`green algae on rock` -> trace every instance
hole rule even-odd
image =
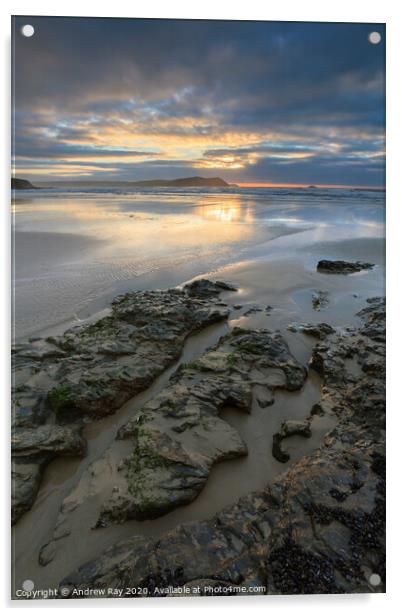
[[[329,335],[314,347],[311,364],[323,377],[321,402],[312,409],[312,414],[330,413],[337,417],[338,425],[327,434],[323,443],[312,455],[305,456],[263,490],[244,497],[209,520],[182,524],[155,541],[135,536],[115,544],[63,579],[60,585],[71,589],[119,587],[123,589],[137,587],[147,589],[148,596],[160,596],[160,588],[189,586],[196,580],[213,580],[214,584],[259,587],[266,594],[298,594],[372,592],[385,590],[385,388],[384,380],[385,370],[385,308],[383,300],[375,297],[359,314],[363,321],[362,327],[351,327]],[[380,577],[380,585],[374,590],[369,577],[374,573]]]
[[[134,418],[130,420],[119,430],[118,439],[133,439],[133,453],[122,461],[121,467],[125,480],[124,486],[120,486],[103,505],[98,522],[98,527],[130,518],[143,519],[157,517],[196,498],[206,483],[212,466],[219,461],[247,454],[247,448],[237,432],[218,416],[224,407],[234,407],[243,412],[251,412],[253,395],[265,402],[274,403],[273,392],[277,388],[295,391],[303,386],[307,373],[305,368],[292,356],[282,335],[265,330],[247,331],[237,328],[222,338],[218,345],[190,364],[183,365],[171,379],[168,386],[157,396],[146,404]]]
[[[38,481],[45,465],[56,456],[73,455],[66,439],[66,448],[61,447],[57,440],[61,430],[68,430],[65,424],[80,423],[85,419],[97,419],[113,413],[125,402],[148,387],[161,373],[179,358],[187,337],[211,324],[226,320],[230,310],[217,301],[221,291],[235,291],[234,287],[222,282],[215,283],[208,280],[198,280],[179,289],[131,292],[118,297],[112,302],[111,314],[91,324],[73,327],[60,336],[38,337],[14,345],[12,358],[13,442],[13,457],[37,466],[35,472],[20,470],[14,474],[13,491],[14,521],[33,504],[38,488]],[[25,448],[23,456],[20,449],[21,430],[30,437],[31,449]],[[76,447],[74,455],[83,455],[85,447]],[[39,464],[35,446],[42,451]],[[46,454],[43,450],[45,440],[47,449]]]

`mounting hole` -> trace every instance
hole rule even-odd
[[[380,585],[382,580],[381,579],[380,575],[374,573],[370,575],[369,582],[372,586],[378,586]]]
[[[24,37],[31,37],[33,36],[35,31],[33,26],[30,24],[26,24],[21,28],[21,32]]]
[[[28,579],[24,581],[22,585],[23,590],[30,592],[34,589],[34,582],[31,580]]]
[[[374,31],[369,34],[368,39],[370,43],[375,45],[380,43],[381,41],[381,35],[379,32],[375,31]]]

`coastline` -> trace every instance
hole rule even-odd
[[[321,428],[317,427],[312,440],[292,436],[291,461],[284,466],[270,458],[269,446],[258,447],[261,440],[261,422],[267,415],[254,412],[246,422],[238,413],[228,410],[221,416],[238,430],[248,444],[253,455],[245,460],[222,462],[215,466],[205,489],[194,503],[167,515],[154,522],[127,522],[123,525],[91,533],[78,552],[73,534],[64,541],[62,561],[58,556],[52,561],[52,569],[39,567],[35,564],[39,549],[49,535],[49,525],[45,524],[27,559],[25,534],[32,535],[31,525],[43,520],[45,511],[53,510],[51,517],[55,521],[62,498],[67,495],[77,481],[83,481],[87,469],[111,443],[116,430],[116,416],[87,425],[84,432],[91,454],[80,463],[61,459],[49,464],[35,507],[17,525],[16,561],[19,572],[35,570],[36,579],[59,581],[70,558],[72,569],[85,559],[96,556],[100,549],[133,533],[163,535],[179,523],[191,520],[203,520],[253,490],[263,488],[268,480],[273,480],[299,459],[315,450],[333,424],[324,422]],[[361,321],[355,314],[364,307],[367,297],[381,294],[382,279],[381,262],[372,271],[333,278],[315,273],[298,262],[280,259],[268,261],[266,257],[234,265],[229,265],[214,273],[213,278],[225,279],[238,287],[237,293],[226,293],[224,299],[230,308],[229,327],[280,329],[293,353],[304,365],[309,361],[315,340],[289,332],[287,326],[293,322],[327,322],[334,326],[352,325]],[[320,381],[311,373],[306,387],[299,398],[293,399],[294,394],[278,395],[273,409],[276,419],[267,426],[266,443],[270,442],[281,421],[298,416],[302,418],[319,399]],[[206,330],[189,339],[179,363],[164,373],[145,395],[149,397],[159,390],[178,366],[215,344],[228,327],[212,326],[211,333]],[[336,242],[331,245],[332,255],[347,258],[351,256],[364,258],[373,253],[371,241],[360,241],[360,247],[354,243],[343,245]],[[328,308],[317,312],[311,305],[311,295],[317,286],[329,290],[331,300]],[[129,402],[119,411],[120,422],[146,399],[141,395]],[[87,513],[80,512],[78,531],[82,534],[82,520],[87,516],[89,527],[94,523],[90,508]],[[237,476],[236,489],[222,491],[222,485],[229,485],[234,472]],[[18,545],[23,546],[24,566],[18,555]],[[53,490],[61,481],[64,486],[62,492]],[[317,251],[318,256],[328,256],[328,252]],[[98,315],[94,314],[89,322],[96,322]],[[271,289],[266,287],[266,279],[271,280]],[[273,309],[266,313],[263,308],[268,305]],[[292,275],[289,280],[285,274],[290,271]],[[85,480],[80,490],[85,490]],[[252,485],[249,477],[255,477]],[[269,467],[264,466],[269,458]],[[98,533],[103,533],[101,542]],[[100,441],[105,444],[99,449]],[[68,547],[70,540],[72,552]]]
[[[130,442],[116,440],[116,432],[149,401],[166,389],[169,380],[181,366],[196,361],[226,334],[238,327],[251,331],[266,329],[279,332],[293,357],[304,366],[308,366],[318,340],[297,330],[299,323],[318,324],[324,322],[341,334],[351,327],[361,327],[361,318],[356,314],[365,308],[367,298],[384,295],[384,241],[376,227],[371,237],[372,226],[364,225],[351,235],[348,229],[323,226],[304,221],[289,232],[245,247],[211,269],[193,259],[176,268],[158,266],[157,270],[128,280],[114,281],[106,293],[94,297],[74,319],[31,334],[34,346],[38,337],[59,339],[73,326],[90,327],[111,315],[110,301],[120,292],[139,293],[148,290],[176,288],[176,293],[200,279],[223,280],[237,291],[222,291],[214,300],[218,309],[228,311],[227,319],[191,334],[186,340],[180,356],[160,373],[149,387],[129,399],[112,414],[99,419],[85,419],[81,434],[86,444],[86,455],[78,457],[61,457],[49,462],[44,470],[35,500],[30,510],[23,514],[14,527],[15,588],[19,587],[21,580],[34,576],[38,583],[57,586],[63,578],[116,542],[125,541],[134,536],[141,536],[143,541],[177,532],[181,524],[206,522],[220,511],[234,506],[237,501],[276,482],[303,459],[319,451],[328,434],[335,429],[338,422],[332,413],[314,418],[310,439],[296,434],[286,439],[286,450],[291,458],[286,462],[277,461],[272,454],[273,438],[280,432],[282,422],[297,420],[303,422],[321,398],[322,378],[311,368],[300,392],[276,391],[274,404],[265,408],[254,402],[249,415],[227,406],[221,412],[220,419],[239,435],[247,446],[247,456],[219,461],[211,469],[204,488],[194,501],[152,520],[132,520],[95,529],[101,504],[113,484],[120,485],[115,473],[108,471],[130,452]],[[347,261],[373,262],[374,268],[347,275],[333,275],[316,272],[319,259],[343,259]],[[78,502],[76,512],[63,513],[64,502]],[[326,299],[322,305],[315,305],[313,299],[316,294]],[[15,342],[24,345],[27,338],[22,337]]]
[[[130,290],[174,287],[209,272],[218,272],[230,264],[262,258],[271,259],[294,257],[295,266],[301,258],[307,269],[313,268],[314,262],[310,248],[322,242],[374,237],[381,238],[383,234],[383,198],[368,192],[362,196],[352,191],[316,191],[313,198],[308,191],[232,189],[199,192],[152,190],[121,194],[51,192],[44,189],[30,195],[18,196],[14,203],[14,279],[15,333],[16,339],[38,334],[57,324],[78,322],[107,307],[117,294]],[[324,256],[335,252],[324,247],[320,249]]]

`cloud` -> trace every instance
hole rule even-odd
[[[384,86],[384,44],[370,45],[366,37],[373,28],[385,36],[384,25],[257,22],[29,17],[36,34],[30,39],[23,38],[18,30],[27,17],[16,17],[14,21],[15,163],[17,168],[46,178],[46,163],[53,178],[59,165],[68,162],[66,173],[82,172],[82,166],[96,166],[97,172],[114,173],[117,179],[140,179],[162,168],[165,178],[193,170],[223,170],[232,181],[254,181],[291,182],[308,176],[308,183],[346,183],[379,185],[383,180]]]

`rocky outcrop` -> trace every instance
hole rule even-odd
[[[314,310],[319,311],[325,309],[329,304],[329,293],[325,291],[320,290],[316,290],[312,295],[312,305],[314,309]]]
[[[81,426],[62,426],[46,424],[35,428],[17,428],[12,435],[12,454],[13,458],[12,475],[12,524],[16,522],[22,514],[29,510],[35,500],[40,484],[41,475],[45,466],[53,459],[59,456],[84,456],[86,449],[86,444],[81,435]]]
[[[61,584],[74,597],[77,590],[88,588],[145,588],[149,597],[170,594],[169,587],[185,588],[207,580],[210,586],[225,593],[229,587],[242,594],[252,587],[266,594],[321,593],[345,593],[385,591],[385,478],[384,423],[385,419],[384,364],[385,351],[384,344],[385,309],[383,300],[375,297],[360,314],[364,324],[359,328],[349,328],[330,334],[314,348],[311,365],[323,378],[322,398],[315,411],[334,414],[338,419],[338,425],[328,433],[323,443],[314,454],[304,457],[266,489],[243,498],[208,521],[188,523],[177,527],[156,542],[137,537],[116,544],[65,578]],[[374,573],[380,576],[380,584],[375,587],[370,576]]]
[[[85,454],[85,443],[81,435],[79,426],[63,426],[48,424],[34,428],[17,428],[12,435],[12,449],[14,458],[23,459],[42,459],[46,458],[50,455],[54,456],[63,455],[79,456]]]
[[[34,189],[37,188],[28,181],[28,180],[17,178],[12,177],[11,180],[11,189],[14,190],[21,190]]]
[[[39,489],[42,473],[45,461],[22,462],[13,460],[11,472],[11,521],[13,526],[22,515],[32,507]]]
[[[250,413],[254,395],[263,407],[274,402],[273,391],[278,388],[294,391],[302,387],[306,376],[306,369],[294,359],[281,335],[264,330],[248,331],[236,328],[224,337],[219,345],[191,364],[183,365],[171,379],[167,388],[144,406],[136,416],[120,429],[117,438],[133,440],[133,451],[120,465],[125,480],[103,506],[98,522],[99,527],[130,518],[144,519],[157,517],[181,505],[189,503],[200,493],[208,478],[212,465],[222,460],[247,454],[247,448],[237,432],[218,416],[224,407],[229,406]]]
[[[275,433],[273,437],[272,454],[279,462],[287,462],[290,457],[288,453],[282,449],[282,441],[292,436],[301,436],[307,438],[311,438],[311,432],[310,421],[308,419],[300,421],[292,420],[287,420],[282,423],[279,432]]]
[[[221,292],[226,291],[231,291],[233,292],[237,290],[234,286],[227,283],[223,281],[217,281],[213,282],[207,279],[197,279],[192,282],[184,287],[187,294],[191,297],[210,299],[218,296]]]
[[[45,340],[37,340],[27,345],[20,345],[15,349],[14,364],[16,370],[31,370],[35,373],[34,383],[24,381],[23,396],[42,397],[44,393],[48,407],[59,416],[89,416],[99,417],[112,413],[128,399],[145,388],[168,366],[179,357],[185,340],[189,335],[209,325],[226,319],[229,312],[227,308],[214,305],[214,299],[223,288],[208,282],[197,281],[183,290],[153,291],[129,293],[113,300],[111,315],[90,325],[74,327],[59,337],[49,337]]]
[[[372,269],[375,265],[370,263],[357,261],[358,262],[350,262],[339,260],[320,260],[317,265],[317,271],[322,273],[345,274],[349,274],[358,272],[365,269]]]
[[[324,412],[329,408],[341,416],[344,422],[351,421],[362,423],[367,431],[376,436],[385,428],[385,301],[381,298],[373,298],[367,301],[369,305],[357,314],[365,321],[360,329],[348,328],[344,331],[329,336],[315,346],[310,363],[311,367],[324,377],[321,405]]]
[[[85,419],[96,419],[115,412],[123,403],[148,387],[158,375],[179,358],[185,341],[190,334],[227,318],[230,310],[217,299],[222,290],[235,290],[224,283],[199,280],[180,289],[161,291],[140,291],[120,296],[113,301],[110,315],[91,324],[72,328],[61,336],[37,337],[14,346],[12,364],[13,390],[13,458],[36,464],[36,472],[19,470],[13,485],[14,520],[33,502],[38,486],[38,476],[49,459],[62,455],[83,455],[84,445],[73,427],[69,427],[65,424],[80,423]]]
[[[335,332],[335,329],[333,327],[326,323],[308,324],[310,323],[292,323],[286,328],[290,331],[303,333],[310,336],[320,339],[324,339],[330,334]]]
[[[376,571],[384,579],[382,556],[384,524],[382,458],[376,457],[374,449],[366,446],[363,440],[338,451],[328,442],[322,452],[300,462],[270,488],[243,498],[233,507],[226,509],[209,521],[188,523],[178,527],[156,542],[151,542],[135,537],[117,544],[64,579],[61,585],[70,588],[70,597],[76,588],[145,588],[149,596],[170,594],[165,588],[194,584],[201,579],[213,579],[218,585],[248,588],[259,587],[262,594],[372,592],[366,571]]]

